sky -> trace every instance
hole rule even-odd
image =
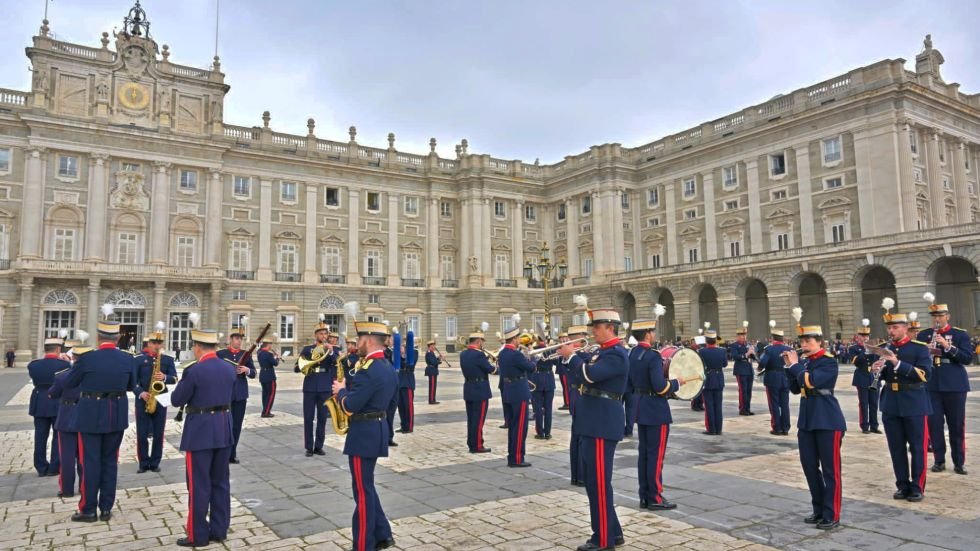
[[[548,164],[585,151],[592,145],[616,142],[632,148],[883,59],[905,58],[911,70],[928,32],[946,60],[942,70],[946,82],[960,82],[963,93],[980,93],[980,41],[976,37],[980,1],[909,1],[627,0],[455,0],[221,0],[218,51],[230,90],[223,108],[226,124],[260,126],[262,111],[271,111],[271,127],[280,132],[305,135],[307,118],[315,118],[317,137],[347,142],[347,127],[356,125],[360,144],[387,148],[386,134],[395,132],[397,150],[426,154],[430,137],[437,138],[439,155],[454,158],[454,146],[466,137],[470,152]],[[215,0],[143,0],[154,40],[170,46],[172,63],[208,68],[215,49]],[[43,19],[45,0],[0,0],[0,88],[30,89],[29,61],[23,54]],[[98,47],[101,32],[118,28],[134,0],[49,0],[50,27],[58,39]]]

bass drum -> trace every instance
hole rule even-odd
[[[695,351],[685,347],[668,346],[661,349],[660,353],[663,359],[664,375],[668,380],[679,377],[685,379],[685,383],[678,388],[677,392],[673,393],[668,397],[683,400],[690,400],[694,398],[701,392],[704,382],[704,367],[700,357]]]

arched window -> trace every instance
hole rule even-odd
[[[82,223],[78,212],[74,209],[66,207],[57,207],[49,213],[46,223],[47,238],[45,240],[48,244],[47,257],[53,260],[63,261],[78,260],[80,256],[82,244]]]
[[[43,305],[70,305],[74,306],[78,305],[78,299],[76,295],[67,289],[57,289],[48,293],[44,298],[42,302]]]
[[[139,292],[132,290],[117,290],[110,293],[104,302],[113,305],[118,308],[141,309],[146,307],[146,301],[144,296]]]
[[[200,239],[201,229],[199,224],[195,219],[188,217],[184,217],[177,220],[174,225],[172,249],[173,253],[173,265],[180,267],[195,267],[200,265]]]
[[[326,311],[329,310],[343,310],[344,302],[342,298],[333,294],[322,299],[322,300],[318,309]]]
[[[110,256],[114,262],[121,264],[141,264],[144,260],[144,237],[145,233],[143,219],[135,213],[123,213],[116,218],[113,225],[110,249]]]
[[[200,303],[197,297],[191,293],[183,291],[174,295],[170,300],[169,305],[171,308],[196,309],[200,307]]]

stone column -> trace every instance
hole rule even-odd
[[[623,226],[624,220],[622,202],[622,195],[627,192],[617,186],[615,189],[611,190],[609,199],[611,211],[610,231],[607,242],[609,243],[608,249],[607,270],[613,272],[623,271],[624,267],[625,247],[625,236]]]
[[[106,154],[97,153],[91,155],[91,176],[89,184],[86,218],[86,243],[84,259],[88,261],[107,261],[105,231],[108,226],[107,213],[107,177],[106,164],[109,158]]]
[[[88,344],[94,346],[95,342],[100,312],[100,304],[99,297],[101,286],[101,279],[93,278],[88,280],[88,296],[86,328],[90,335],[90,340]],[[155,312],[158,315],[159,310],[155,308]],[[152,320],[150,320],[151,324],[152,327]]]
[[[459,278],[461,287],[470,285],[470,277],[474,275],[470,268],[470,258],[475,256],[474,249],[472,242],[473,238],[473,233],[470,225],[474,225],[478,222],[473,218],[472,209],[473,199],[468,196],[462,196],[459,205],[459,211],[457,214],[457,225],[460,242],[460,249],[461,257],[459,260]]]
[[[902,222],[902,231],[912,231],[917,229],[917,211],[915,187],[911,149],[911,136],[914,129],[906,122],[900,128],[896,142],[898,150],[900,189],[900,211]]]
[[[678,250],[677,221],[675,190],[675,182],[670,182],[664,185],[665,214],[667,230],[667,250],[664,255],[663,261],[663,265],[673,265],[683,261],[681,254]],[[674,319],[684,319],[676,315]]]
[[[643,227],[643,220],[641,217],[641,201],[643,200],[642,193],[634,191],[631,195],[632,223],[633,253],[633,261],[634,269],[638,270],[645,268],[645,253],[643,249],[642,233]],[[639,313],[639,304],[637,307]]]
[[[19,257],[30,259],[42,258],[43,252],[41,246],[41,237],[43,232],[44,208],[44,161],[46,157],[44,148],[31,148],[26,151],[27,155],[27,163],[23,193],[23,213],[34,213],[34,216],[21,216],[21,223]],[[18,345],[29,352],[26,342]]]
[[[166,289],[166,281],[158,280],[154,282],[153,297],[153,313],[152,317],[156,319],[165,321],[169,325],[169,320],[167,319],[164,304],[164,297]]]
[[[317,261],[317,207],[318,187],[316,183],[306,183],[306,210],[305,243],[304,242],[305,253],[303,277],[303,281],[307,283],[319,283]]]
[[[170,163],[162,162],[154,162],[153,166],[151,202],[150,263],[157,265],[165,265],[169,263],[170,220],[170,210],[169,175]]]
[[[965,163],[968,152],[963,142],[958,142],[955,146],[953,151],[954,175],[954,186],[957,222],[958,224],[969,223],[971,219],[970,205],[971,205],[967,179]]]
[[[597,215],[597,209],[601,209],[603,205],[603,194],[597,190],[590,191],[591,203],[591,211],[590,215],[593,237],[592,257],[593,259],[593,279],[598,273],[603,273],[606,269],[605,259],[606,245],[605,233],[602,229],[602,223],[608,217]]]
[[[272,281],[271,247],[272,249],[271,228],[272,202],[272,181],[267,179],[260,179],[259,229],[259,262],[257,274],[257,280],[262,281]]]
[[[208,316],[208,322],[210,326],[220,328],[224,326],[223,322],[220,321],[220,310],[222,286],[221,282],[212,282],[210,289],[210,296]]]
[[[398,217],[400,196],[393,193],[388,193],[388,215],[387,258],[387,282],[388,286],[400,286],[401,282],[400,277],[400,261],[398,237]]]
[[[930,227],[941,227],[946,225],[944,199],[945,195],[942,183],[941,165],[939,157],[940,137],[938,131],[932,130],[928,133],[926,142],[927,164],[927,173],[930,203],[931,219]]]
[[[210,178],[207,184],[207,204],[205,262],[206,267],[217,268],[221,267],[221,248],[224,240],[223,229],[223,188],[222,173],[216,169],[209,170]]]
[[[573,198],[565,200],[566,210],[566,232],[568,261],[568,278],[580,277],[581,273],[581,268],[579,252],[579,233],[578,212],[576,202]]]
[[[713,260],[718,258],[718,236],[715,212],[716,208],[714,194],[714,190],[713,171],[702,173],[702,186],[704,202],[705,218],[706,254],[705,256],[706,260]],[[725,257],[726,251],[721,254]]]
[[[758,167],[758,159],[752,159],[745,162],[747,178],[747,188],[749,205],[750,249],[752,254],[763,253],[766,249],[766,245],[763,241],[762,230],[762,226],[763,222],[761,212]]]
[[[793,147],[796,153],[796,159],[798,179],[798,199],[800,215],[800,223],[802,242],[802,246],[810,246],[815,244],[814,236],[816,232],[814,225],[812,198],[813,189],[809,157],[809,146],[806,142]],[[866,237],[871,233],[869,228],[867,231],[862,223],[862,237]],[[759,223],[761,228],[761,219]]]
[[[440,279],[440,255],[439,216],[439,199],[436,197],[429,197],[426,212],[427,235],[426,240],[426,251],[427,257],[426,262],[427,286],[433,288],[437,288],[441,286]]]
[[[493,217],[491,201],[490,197],[484,197],[482,201],[482,209],[481,218],[486,225],[474,226],[474,229],[480,237],[481,246],[479,255],[481,258],[480,265],[483,269],[483,280],[485,286],[493,286],[494,271],[491,243],[491,229]]]
[[[513,251],[512,258],[511,273],[511,277],[517,281],[520,288],[527,288],[527,282],[523,276],[524,255],[523,244],[523,215],[524,203],[521,201],[517,201],[513,204],[512,213],[512,242],[511,246]]]
[[[19,282],[20,296],[20,303],[18,307],[19,321],[17,343],[15,352],[17,365],[26,366],[26,362],[34,357],[34,351],[31,346],[30,338],[32,323],[32,315],[37,309],[34,304],[33,293],[34,286],[33,277],[29,276],[23,276]]]
[[[360,278],[359,235],[359,201],[360,191],[355,189],[349,190],[348,209],[348,231],[347,256],[348,264],[347,283],[352,284],[361,284]]]

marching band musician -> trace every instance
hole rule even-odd
[[[48,396],[59,403],[55,427],[60,459],[58,497],[66,498],[74,496],[75,488],[75,477],[77,472],[79,483],[81,480],[81,463],[79,459],[79,432],[78,434],[76,408],[80,393],[79,388],[65,389],[65,383],[70,372],[75,366],[59,371],[55,376],[54,383],[48,392]],[[77,359],[84,352],[80,350],[81,345],[87,340],[88,334],[80,330],[81,335],[75,350],[72,354],[73,359]]]
[[[259,379],[262,389],[262,410],[261,417],[266,418],[270,418],[276,415],[270,412],[275,400],[276,393],[277,377],[275,369],[280,363],[280,358],[277,352],[272,349],[272,341],[276,338],[273,335],[273,339],[262,342],[257,357],[259,364]]]
[[[723,423],[722,406],[722,399],[725,382],[723,370],[728,364],[726,351],[717,345],[717,331],[709,329],[704,332],[706,346],[698,351],[704,365],[706,373],[706,380],[702,392],[704,407],[705,429],[704,434],[713,435],[721,435]]]
[[[481,330],[469,334],[467,348],[460,353],[459,358],[460,368],[464,377],[463,394],[467,417],[467,446],[470,453],[489,453],[492,449],[484,446],[483,430],[488,408],[488,402],[493,397],[488,377],[495,371],[494,366],[490,363],[482,349],[485,339],[485,332],[488,326],[485,321],[481,326]]]
[[[306,457],[325,454],[322,448],[324,443],[328,411],[325,404],[331,395],[330,391],[332,382],[336,377],[336,364],[337,354],[335,346],[337,337],[330,332],[330,327],[321,315],[314,329],[315,343],[304,347],[299,357],[308,361],[319,361],[306,372],[303,383],[304,446]]]
[[[234,442],[229,460],[231,463],[238,464],[237,447],[240,439],[249,393],[246,377],[255,379],[256,371],[252,358],[248,358],[243,365],[238,365],[246,352],[241,348],[245,331],[243,326],[234,324],[229,333],[228,347],[217,351],[217,357],[223,359],[236,365],[237,378],[235,379],[231,402]]]
[[[33,463],[39,477],[56,476],[60,473],[60,453],[55,425],[59,407],[58,401],[49,398],[49,390],[54,383],[56,374],[68,369],[71,365],[61,357],[64,340],[60,337],[46,338],[44,344],[44,357],[31,361],[27,367],[33,386],[29,403],[29,415],[33,417],[34,429],[34,450]],[[50,461],[47,453],[49,436],[51,441]]]
[[[894,305],[893,299],[886,298],[883,303],[885,321],[890,341],[884,348],[889,351],[872,364],[872,369],[879,372],[884,383],[881,399],[882,420],[895,475],[897,490],[893,497],[914,502],[922,501],[926,480],[927,447],[928,437],[928,415],[932,410],[925,384],[932,375],[933,367],[927,345],[912,339],[908,334],[909,321],[906,314],[888,312]]]
[[[562,355],[567,366],[567,381],[569,385],[569,409],[572,416],[570,446],[571,484],[574,486],[585,487],[585,466],[581,452],[581,439],[576,427],[574,412],[580,396],[580,389],[584,381],[581,375],[583,367],[592,359],[584,349],[583,341],[576,340],[567,346],[568,356]],[[583,325],[569,327],[569,334],[565,337],[566,342],[587,337],[588,327]],[[565,350],[564,346],[560,351]]]
[[[935,345],[930,347],[933,361],[933,373],[926,385],[931,402],[932,412],[929,417],[929,433],[934,456],[933,473],[945,470],[946,444],[943,425],[948,426],[950,451],[956,474],[965,475],[965,411],[967,394],[970,390],[969,378],[966,368],[972,358],[970,336],[965,330],[949,325],[950,317],[947,304],[936,304],[930,292],[923,297],[929,302],[929,312],[934,326],[924,330],[918,334],[917,340]]]
[[[428,404],[432,405],[440,403],[436,400],[437,380],[439,373],[439,366],[443,361],[441,355],[436,352],[436,342],[434,339],[427,342],[427,351],[425,355],[425,359],[426,365],[424,374],[428,379]]]
[[[355,551],[369,551],[388,548],[395,544],[389,523],[382,508],[374,483],[374,472],[378,457],[388,457],[387,434],[388,429],[384,420],[386,413],[385,409],[397,391],[398,377],[392,367],[384,358],[384,339],[388,333],[387,327],[380,323],[354,321],[358,338],[358,353],[362,359],[357,365],[351,388],[348,390],[343,382],[333,380],[332,391],[344,413],[349,416],[349,428],[345,441],[343,453],[348,456],[355,503],[352,526]]]
[[[553,405],[555,390],[555,379],[552,367],[559,362],[539,356],[535,364],[535,370],[531,377],[534,385],[534,389],[531,394],[535,425],[535,439],[552,439],[551,432],[553,413]],[[540,346],[544,346],[543,342]]]
[[[749,353],[751,349],[746,340],[748,322],[743,322],[743,326],[736,331],[736,341],[729,345],[728,350],[734,362],[733,373],[737,381],[738,393],[739,415],[755,415],[751,410],[751,403],[754,380],[754,373]]]
[[[570,406],[570,401],[569,394],[571,389],[568,380],[567,364],[560,360],[556,362],[556,373],[558,376],[562,391],[562,405],[557,409],[562,410],[569,410]],[[567,332],[562,334],[567,336]],[[561,335],[560,334],[559,339],[560,341]]]
[[[763,351],[759,361],[759,367],[763,372],[763,382],[765,387],[770,417],[770,435],[788,435],[791,422],[789,406],[789,382],[785,368],[784,352],[792,349],[784,343],[784,331],[776,328],[775,321],[769,321],[771,342]]]
[[[183,376],[171,394],[174,406],[185,406],[186,417],[181,435],[180,450],[185,453],[188,511],[185,536],[177,541],[177,545],[183,547],[205,546],[212,542],[223,542],[227,536],[231,514],[229,465],[235,444],[232,416],[230,410],[241,368],[219,358],[216,352],[218,337],[215,331],[191,329],[192,350],[197,362],[183,370]]]
[[[516,468],[531,467],[530,463],[526,461],[526,448],[528,403],[531,399],[528,377],[534,373],[535,366],[517,347],[521,331],[515,319],[515,326],[503,334],[504,346],[498,357],[498,367],[500,378],[502,401],[508,405],[509,416],[507,420],[508,436],[508,450],[507,459],[508,467]]]
[[[177,383],[177,375],[175,363],[171,357],[162,353],[162,346],[164,339],[164,323],[159,321],[155,331],[147,335],[147,343],[142,352],[135,357],[136,370],[135,405],[135,415],[137,430],[137,445],[138,473],[144,473],[148,470],[159,473],[163,450],[164,433],[168,408],[158,404],[153,414],[146,412],[146,401],[151,397],[150,388],[153,381],[163,381],[166,386]],[[154,375],[154,365],[159,354],[160,356],[160,372]],[[152,446],[149,450],[148,439],[152,437]],[[164,387],[164,393],[169,391]]]
[[[595,341],[601,345],[593,363],[583,365],[581,372],[584,382],[574,416],[577,431],[580,435],[580,450],[585,466],[585,479],[590,508],[592,535],[588,542],[578,547],[578,551],[611,550],[624,543],[623,534],[614,506],[612,483],[612,471],[616,445],[623,437],[622,428],[625,424],[625,413],[622,403],[622,394],[626,387],[629,370],[628,354],[617,336],[621,321],[618,312],[611,309],[588,310],[589,322]]]
[[[848,355],[855,368],[852,378],[851,385],[855,387],[859,404],[859,422],[863,434],[871,432],[880,434],[878,414],[880,391],[880,381],[870,372],[870,366],[878,360],[878,356],[867,352],[865,345],[870,336],[870,321],[866,319],[862,321],[862,327],[857,330],[854,337],[854,343],[848,349]]]
[[[841,444],[846,428],[845,420],[834,391],[838,375],[838,364],[833,355],[822,348],[823,334],[820,326],[803,326],[798,330],[804,357],[799,359],[796,350],[790,349],[782,353],[788,365],[790,390],[801,397],[797,426],[800,461],[810,491],[813,513],[804,519],[805,524],[813,524],[824,531],[839,527],[842,498]]]
[[[345,359],[341,366],[345,372],[345,386],[349,389],[352,384],[353,375],[355,375],[354,368],[359,360],[357,345],[357,340],[352,338],[346,337],[346,348],[347,354]]]
[[[664,499],[662,473],[669,430],[672,419],[667,397],[685,383],[683,377],[667,380],[664,373],[663,360],[659,352],[654,347],[657,320],[636,320],[631,327],[632,336],[638,343],[629,353],[629,375],[633,385],[636,403],[635,407],[639,436],[637,473],[639,485],[640,507],[655,510],[675,509],[677,505]]]
[[[76,407],[78,427],[81,437],[80,454],[83,474],[78,512],[72,515],[71,520],[79,522],[109,521],[115,500],[119,451],[125,431],[128,427],[128,402],[126,393],[135,387],[134,359],[132,355],[117,348],[120,330],[118,321],[102,321],[97,323],[98,335],[98,348],[80,356],[66,378],[65,390],[79,388],[80,396]],[[97,506],[100,514],[96,515]]]
[[[418,354],[414,346],[414,332],[409,330],[406,334],[406,338],[401,351],[401,362],[398,372],[399,378],[398,401],[398,410],[400,422],[400,429],[396,432],[403,433],[412,433],[414,429],[414,394],[416,386],[415,370]]]

